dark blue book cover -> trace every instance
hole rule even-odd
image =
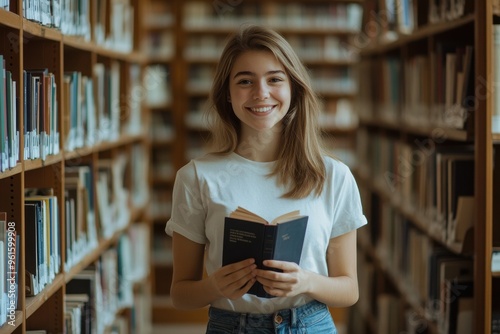
[[[286,221],[273,224],[263,223],[240,218],[226,217],[225,220],[223,253],[222,266],[250,258],[254,258],[258,268],[265,269],[262,263],[264,260],[271,259],[292,262],[299,264],[308,220],[308,216],[299,216]],[[256,282],[249,291],[248,293],[256,295],[260,297],[268,298],[272,297],[266,293],[260,283]]]

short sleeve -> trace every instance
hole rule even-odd
[[[333,214],[334,223],[331,234],[331,238],[344,234],[367,224],[367,220],[363,213],[359,190],[355,179],[348,167],[344,165],[343,168],[339,168],[341,171],[334,180],[338,184],[334,186],[335,190]]]
[[[171,236],[176,232],[197,243],[206,244],[205,227],[206,210],[203,203],[196,171],[194,163],[190,162],[177,171],[172,196],[172,207],[170,219],[167,222],[165,230],[167,234]]]

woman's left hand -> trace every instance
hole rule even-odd
[[[308,273],[299,267],[297,263],[273,260],[267,260],[263,262],[264,266],[279,269],[283,272],[278,272],[270,270],[258,269],[255,270],[256,274],[256,279],[263,285],[266,292],[273,296],[280,297],[290,297],[307,292],[308,288]]]

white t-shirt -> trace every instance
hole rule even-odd
[[[211,154],[191,161],[178,171],[174,185],[171,217],[166,226],[166,233],[171,236],[174,231],[197,243],[206,245],[207,258],[205,262],[207,273],[210,274],[221,267],[223,238],[224,218],[239,206],[243,207],[270,221],[278,216],[291,211],[300,210],[300,214],[309,216],[300,264],[303,269],[327,276],[326,252],[330,239],[366,225],[367,221],[363,213],[359,193],[354,177],[346,165],[329,157],[325,157],[327,180],[323,190],[319,197],[312,195],[302,199],[288,199],[279,197],[285,192],[283,187],[277,185],[276,178],[268,176],[272,169],[274,162],[257,162],[246,159],[235,153],[223,156]],[[236,300],[222,299],[216,300],[211,306],[232,311],[250,313],[272,313],[278,310],[302,305],[312,300],[306,295],[282,298],[261,298],[246,293],[242,298]]]

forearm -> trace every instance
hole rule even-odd
[[[204,278],[196,281],[190,280],[180,281],[172,285],[170,293],[174,307],[179,309],[188,310],[201,308],[210,304],[215,300],[219,298],[215,290],[211,285],[208,278]]]
[[[315,299],[331,307],[349,307],[356,303],[359,297],[358,285],[357,280],[347,276],[329,277],[310,272],[309,272],[307,281],[308,283],[306,294]]]

